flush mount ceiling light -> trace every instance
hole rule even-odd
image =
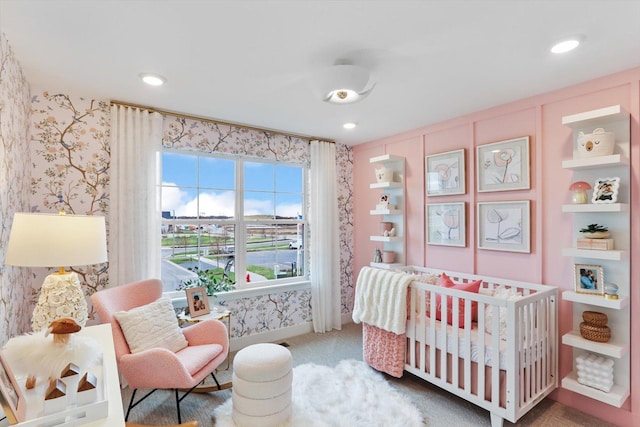
[[[145,83],[152,86],[159,86],[163,85],[166,81],[166,78],[157,74],[149,73],[143,73],[139,74],[139,76],[143,81]]]
[[[551,49],[551,53],[559,54],[568,52],[578,47],[581,42],[581,37],[572,37],[563,40],[553,45]]]
[[[375,85],[371,78],[369,71],[362,67],[348,64],[337,64],[322,71],[319,76],[319,86],[323,101],[338,104],[346,104],[355,102],[363,99],[371,92]]]
[[[343,128],[346,129],[354,129],[357,125],[357,123],[353,122],[347,122],[343,124]]]

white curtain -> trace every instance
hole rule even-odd
[[[309,216],[311,236],[310,259],[310,273],[312,292],[312,308],[313,326],[315,332],[325,332],[335,329],[341,329],[341,289],[339,277],[339,235],[337,193],[336,153],[335,144],[322,141],[311,141],[310,193]]]
[[[159,192],[161,151],[162,143],[162,115],[135,108],[113,105],[111,109],[111,160],[109,226],[109,286],[113,287],[143,279],[160,277],[161,213]]]

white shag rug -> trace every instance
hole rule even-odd
[[[311,363],[298,366],[293,368],[292,403],[292,418],[281,427],[365,427],[385,426],[418,427],[423,425],[422,417],[418,409],[410,403],[408,397],[402,395],[391,386],[381,374],[363,362],[354,360],[343,360],[334,368]],[[232,399],[230,398],[215,410],[216,427],[235,427],[232,417]]]

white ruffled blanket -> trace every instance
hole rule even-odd
[[[407,306],[406,302],[408,287],[413,279],[411,275],[403,273],[398,273],[382,269],[367,267],[363,267],[357,279],[355,295],[355,301],[352,318],[355,323],[363,322],[397,334],[405,334],[406,328]]]

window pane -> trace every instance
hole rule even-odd
[[[200,166],[199,170],[200,178],[200,187],[203,188],[226,189],[235,189],[235,162],[234,160],[209,157],[200,157]]]
[[[302,241],[297,239],[297,225],[262,224],[246,226],[247,251],[246,256],[247,270],[250,274],[251,283],[280,278],[293,277],[303,275],[304,257],[304,250],[302,246]]]
[[[235,281],[230,259],[234,258],[235,250],[234,225],[206,224],[202,225],[189,224],[163,226],[162,243],[162,269],[161,276],[166,289],[178,290],[184,282],[197,277],[194,267],[200,270],[212,270],[213,277],[218,281],[223,280]]]
[[[301,167],[289,166],[284,166],[278,165],[276,168],[276,192],[289,192],[302,193],[303,185],[303,170]]]
[[[189,188],[185,188],[168,186],[162,186],[162,205],[163,217],[167,217],[167,213],[172,218],[195,218],[198,212],[197,197],[197,190]]]
[[[230,190],[221,190],[217,191],[211,190],[202,190],[199,195],[199,213],[201,218],[209,218],[224,219],[233,218],[235,214],[235,192]]]
[[[301,216],[303,212],[302,207],[302,195],[288,194],[276,193],[276,216],[279,218],[288,218],[297,219],[300,214]]]
[[[244,205],[244,217],[248,219],[271,218],[275,215],[274,204],[274,193],[252,192],[245,192]]]
[[[244,186],[245,190],[258,191],[274,191],[274,164],[251,162],[244,162]]]
[[[167,152],[163,152],[162,157],[162,179],[163,185],[197,187],[197,162],[198,158],[196,156],[172,153]]]

